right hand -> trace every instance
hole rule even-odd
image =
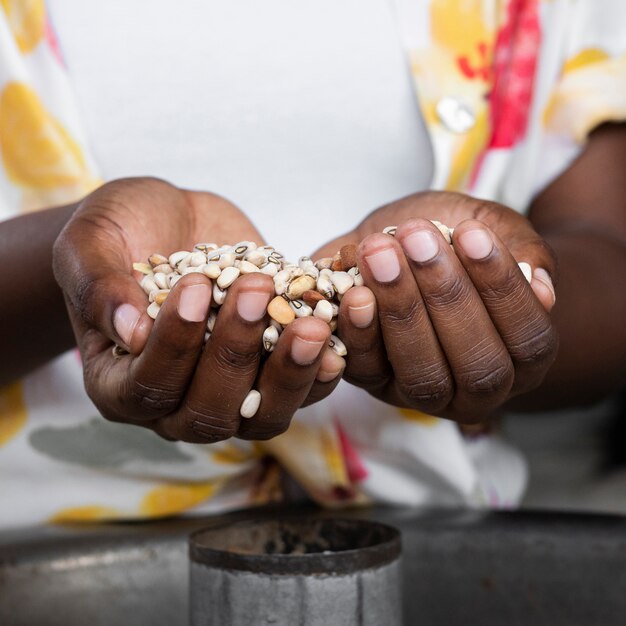
[[[556,356],[558,340],[549,312],[556,301],[550,277],[557,273],[554,255],[526,218],[506,206],[456,193],[432,191],[412,195],[375,210],[355,230],[328,244],[318,254],[325,257],[349,242],[357,245],[358,266],[365,284],[346,293],[340,304],[339,334],[349,350],[345,379],[364,389],[377,398],[392,405],[414,409],[467,424],[480,423],[515,396],[533,391],[540,385]],[[429,220],[434,218],[454,228],[452,247]],[[520,260],[529,263],[534,271],[530,285],[518,267]],[[394,238],[381,232],[389,224],[398,226]]]
[[[250,240],[262,243],[261,235],[243,213],[224,198],[208,193],[182,190],[158,179],[140,178],[114,181],[101,187],[83,201],[54,244],[53,261],[55,276],[62,289],[83,361],[86,391],[105,419],[148,427],[167,439],[210,444],[234,436],[250,439],[266,439],[285,432],[296,409],[329,395],[341,377],[344,362],[328,349],[329,326],[314,318],[299,318],[285,329],[275,350],[265,360],[261,359],[262,334],[267,325],[266,306],[275,291],[271,277],[258,273],[242,276],[230,287],[209,342],[202,347],[211,300],[211,280],[199,273],[188,274],[176,283],[154,323],[145,311],[149,301],[132,273],[132,264],[158,251],[166,254],[191,247],[199,241],[215,241],[219,244]],[[253,387],[262,394],[261,405],[253,419],[240,418],[240,406]],[[116,343],[130,353],[116,359],[111,350]]]

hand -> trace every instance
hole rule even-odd
[[[556,300],[550,277],[555,277],[555,261],[550,250],[524,217],[501,205],[453,193],[433,192],[413,195],[373,212],[355,231],[325,246],[316,256],[330,256],[346,243],[358,243],[358,263],[366,286],[350,289],[341,302],[338,333],[349,350],[344,378],[386,402],[467,423],[480,421],[516,394],[524,393],[538,386],[555,358],[557,338],[548,313]],[[452,248],[429,219],[434,219],[455,228]],[[517,266],[523,260],[534,269],[530,286]],[[380,232],[388,225],[398,225],[395,238]]]
[[[169,254],[201,241],[232,242],[251,240],[261,244],[261,236],[248,219],[231,203],[213,194],[185,191],[157,179],[127,179],[106,184],[85,199],[64,229],[54,245],[54,272],[63,292],[83,360],[86,391],[106,419],[148,427],[168,439],[207,443],[237,436],[253,439],[266,439],[285,431],[294,412],[303,404],[326,396],[339,380],[336,356],[325,352],[329,337],[328,325],[316,319],[298,319],[287,328],[269,358],[262,357],[262,334],[267,325],[266,306],[275,289],[271,277],[258,273],[242,276],[230,287],[208,344],[203,344],[212,291],[211,280],[199,273],[187,274],[173,287],[155,322],[145,313],[148,301],[132,272],[132,263],[159,251]],[[249,420],[240,418],[240,406],[252,388],[259,390],[262,400],[256,415]],[[116,359],[111,352],[116,343],[130,352]]]

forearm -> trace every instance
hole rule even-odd
[[[626,180],[623,169],[626,152],[626,124],[607,124],[594,131],[584,152],[566,171],[537,197],[531,207],[529,217],[535,228],[555,250],[559,264],[559,279],[556,288],[556,304],[552,315],[561,340],[557,358],[541,387],[515,401],[515,408],[536,410],[584,404],[598,400],[626,383]]]
[[[564,233],[545,238],[556,252],[560,267],[556,304],[552,314],[560,339],[557,357],[541,386],[530,393],[512,400],[511,407],[520,410],[546,410],[587,404],[601,399],[626,383],[626,291],[624,287],[626,274],[626,246],[596,234],[580,233]]]
[[[58,235],[78,205],[70,205],[21,216],[0,223],[0,266],[5,277],[0,302],[0,386],[10,383],[72,347],[75,342],[61,291],[54,278],[52,268],[52,247]]]

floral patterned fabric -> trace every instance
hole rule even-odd
[[[105,422],[83,392],[80,358],[72,351],[16,383],[0,389],[0,526],[45,522],[161,517],[188,511],[207,513],[285,498],[283,470],[292,475],[312,499],[328,506],[373,502],[483,506],[514,506],[523,494],[527,468],[519,455],[496,436],[464,437],[453,422],[387,406],[344,384],[328,400],[300,411],[288,432],[270,442],[254,443],[234,440],[208,446],[166,442],[146,430]],[[435,188],[458,190],[494,199],[524,211],[532,197],[577,156],[589,131],[604,120],[626,120],[626,5],[620,0],[395,0],[399,26],[435,154]],[[55,38],[47,22],[44,0],[0,0],[0,215],[2,219],[81,198],[102,182],[89,148]]]

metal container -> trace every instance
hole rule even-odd
[[[190,595],[191,625],[196,626],[259,626],[269,624],[276,626],[321,626],[342,625],[401,626],[402,618],[400,553],[401,544],[399,531],[389,526],[371,521],[351,519],[289,519],[251,520],[215,526],[195,532],[190,539],[191,576]]]

